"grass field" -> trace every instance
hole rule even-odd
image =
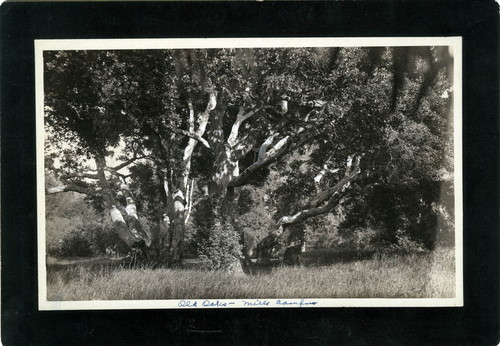
[[[438,249],[433,252],[427,253],[393,254],[372,254],[356,259],[342,259],[335,261],[335,256],[330,256],[332,260],[330,264],[325,264],[318,256],[317,261],[310,260],[313,256],[308,257],[307,265],[292,267],[279,266],[270,268],[255,269],[246,276],[235,276],[222,272],[206,271],[195,269],[130,269],[117,267],[109,260],[105,262],[94,260],[79,264],[57,261],[49,262],[47,269],[48,301],[99,300],[144,300],[167,299],[233,299],[256,298],[447,298],[455,297],[455,261],[453,249]]]

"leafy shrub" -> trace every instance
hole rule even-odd
[[[57,257],[90,257],[94,255],[101,255],[105,254],[108,247],[114,247],[118,240],[110,224],[104,224],[90,223],[86,224],[80,225],[66,232],[63,236],[58,239],[54,239],[51,243],[48,244],[48,254]]]
[[[233,229],[229,223],[222,222],[218,217],[212,227],[207,230],[199,232],[199,240],[197,248],[197,252],[200,259],[205,262],[208,269],[221,269],[226,270],[230,268],[235,262],[240,260],[242,255],[241,251],[242,247],[240,243],[240,237],[237,231]]]
[[[101,255],[106,253],[106,249],[114,247],[117,243],[118,239],[115,233],[110,225],[95,225],[84,226],[80,227],[83,231],[88,237],[90,241],[92,251],[94,255]]]
[[[402,230],[398,230],[396,233],[396,242],[385,247],[382,252],[387,253],[401,253],[422,252],[426,250],[426,249],[423,243],[417,240],[413,239],[409,236]]]
[[[91,243],[85,233],[78,229],[73,229],[66,233],[63,238],[59,239],[56,243],[49,246],[48,253],[51,255],[59,257],[91,257],[93,253]]]
[[[75,218],[68,218],[58,216],[50,218],[47,218],[45,226],[46,233],[45,233],[47,245],[48,247],[52,247],[56,246],[58,241],[70,230],[75,228],[82,223],[81,221]]]

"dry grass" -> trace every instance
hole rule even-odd
[[[275,267],[264,271],[257,271],[244,277],[236,277],[226,273],[191,269],[122,269],[106,264],[97,267],[81,265],[55,269],[48,268],[48,300],[144,300],[167,299],[207,299],[282,298],[450,298],[455,296],[455,278],[454,251],[450,249],[440,249],[430,253],[375,255],[368,259],[340,262],[322,266]]]

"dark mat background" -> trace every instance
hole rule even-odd
[[[264,344],[341,344],[364,345],[447,344],[496,345],[499,340],[499,280],[498,131],[498,77],[498,8],[494,1],[419,1],[288,2],[224,2],[214,3],[128,2],[4,3],[0,9],[1,33],[1,149],[2,207],[1,211],[2,341],[4,345],[112,344],[119,345],[229,344],[233,345]],[[464,194],[464,244],[465,306],[461,308],[393,308],[263,309],[87,311],[41,312],[37,310],[36,211],[34,71],[34,39],[214,37],[286,37],[320,36],[463,36]]]

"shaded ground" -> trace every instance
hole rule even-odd
[[[274,266],[253,268],[250,275],[238,277],[222,272],[193,269],[153,269],[146,267],[131,269],[116,266],[117,261],[90,260],[79,262],[75,260],[62,264],[58,263],[49,264],[47,282],[48,300],[70,300],[184,299],[199,299],[290,298],[450,298],[455,296],[455,266],[454,251],[450,249],[440,249],[430,253],[384,254],[375,254],[370,258],[355,260],[350,258],[326,265],[315,263],[298,266]],[[191,259],[187,264],[196,265],[195,261]]]
[[[302,256],[301,265],[309,267],[323,266],[338,263],[346,263],[370,259],[378,253],[374,250],[366,250],[362,251],[350,250],[340,250],[320,249],[306,252]],[[61,259],[49,256],[47,259],[47,267],[49,271],[53,271],[70,270],[78,266],[84,266],[90,269],[98,269],[103,267],[112,268],[121,266],[132,270],[134,266],[129,262],[124,261],[125,257],[120,257],[76,258],[67,258]],[[283,257],[272,258],[270,262],[264,264],[258,263],[256,259],[252,260],[254,266],[245,268],[245,274],[255,275],[261,273],[269,273],[275,267],[283,265]],[[182,265],[182,269],[203,269],[203,262],[196,258],[195,255],[187,255],[183,260]],[[151,269],[155,266],[146,264],[145,266]],[[416,254],[423,255],[426,253]],[[144,265],[139,266],[144,267]]]

